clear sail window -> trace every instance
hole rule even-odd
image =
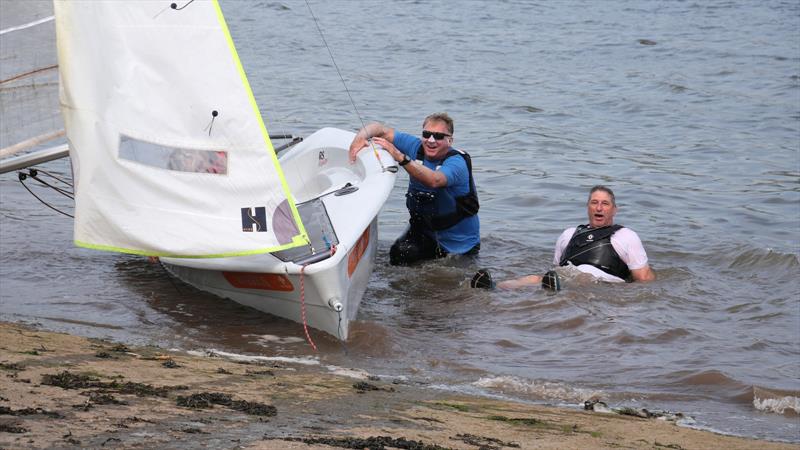
[[[121,135],[119,150],[119,158],[158,168],[186,172],[220,174],[227,174],[227,152],[212,150],[199,150],[170,147]]]
[[[311,246],[302,246],[271,253],[283,261],[292,261],[296,263],[307,261],[316,255],[323,254],[331,255],[331,248],[339,244],[339,240],[335,233],[325,206],[321,199],[317,198],[304,203],[296,205],[311,242]]]

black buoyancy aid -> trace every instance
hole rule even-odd
[[[479,201],[473,177],[471,159],[470,155],[463,151],[450,148],[441,163],[451,156],[459,155],[464,158],[469,173],[469,192],[462,196],[452,197],[445,188],[436,189],[431,191],[424,191],[410,187],[406,197],[406,204],[413,219],[418,218],[427,226],[434,230],[442,230],[452,227],[465,218],[476,215],[479,209]],[[421,161],[424,157],[424,147],[420,145],[416,158]],[[441,212],[448,203],[450,212]]]
[[[592,229],[589,225],[579,225],[564,251],[559,264],[564,267],[568,262],[576,266],[583,264],[588,264],[594,266],[603,271],[627,281],[631,276],[630,271],[614,249],[610,241],[613,234],[624,226],[614,225]]]

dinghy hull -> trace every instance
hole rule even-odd
[[[192,286],[267,313],[301,323],[325,332],[341,340],[347,340],[351,321],[355,319],[375,264],[378,239],[378,215],[394,184],[395,173],[384,168],[396,165],[385,150],[360,152],[355,165],[348,162],[348,146],[355,134],[346,131],[327,128],[314,133],[279,159],[293,192],[315,248],[309,250],[301,248],[302,254],[282,252],[222,258],[161,258],[161,262],[170,273]]]
[[[172,274],[183,281],[199,289],[273,315],[297,322],[327,333],[341,340],[347,340],[350,321],[356,318],[359,305],[367,287],[370,275],[374,269],[377,244],[377,219],[363,233],[362,240],[347,252],[306,267],[299,266],[290,272],[271,271],[267,272],[246,272],[202,269],[172,264],[164,263],[165,268]]]

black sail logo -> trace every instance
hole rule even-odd
[[[266,207],[255,207],[251,208],[247,207],[248,208],[241,208],[242,228],[242,232],[267,232],[266,213]]]

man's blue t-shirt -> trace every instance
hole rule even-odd
[[[434,237],[442,248],[449,253],[456,254],[464,254],[480,243],[479,219],[477,214],[465,218],[452,227],[442,230],[432,232]],[[429,161],[423,157],[422,165],[432,170],[437,170],[444,174],[447,179],[447,185],[443,188],[454,198],[468,194],[470,190],[469,181],[469,172],[464,158],[455,156],[443,160]],[[418,151],[423,142],[419,137],[395,130],[393,144],[411,159],[416,160]],[[433,190],[425,186],[413,177],[409,177],[409,187],[425,191]]]

